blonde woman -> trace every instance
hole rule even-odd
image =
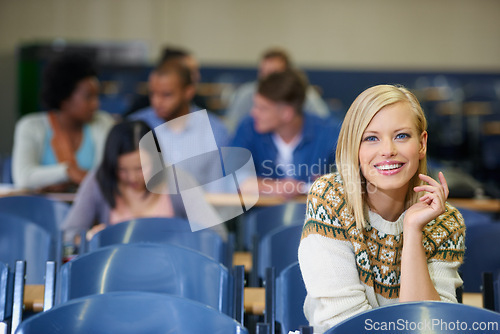
[[[365,90],[358,96],[346,114],[340,133],[336,153],[337,173],[323,176],[314,183],[308,196],[307,211],[299,252],[299,261],[308,294],[304,305],[305,315],[316,333],[322,333],[337,323],[363,311],[392,303],[428,300],[457,302],[455,292],[462,283],[457,271],[463,259],[465,226],[460,212],[446,202],[449,191],[444,175],[440,172],[438,181],[426,175],[427,123],[423,112],[415,96],[402,86],[380,85]]]

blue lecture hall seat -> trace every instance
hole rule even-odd
[[[57,236],[60,232],[62,223],[70,209],[70,205],[64,202],[59,201],[40,196],[9,196],[9,197],[0,197],[0,212],[12,214],[28,219],[44,228],[52,235]]]
[[[276,280],[276,321],[280,324],[281,332],[286,334],[290,331],[298,330],[302,326],[308,326],[308,322],[304,315],[303,308],[304,303],[307,292],[303,281],[298,262],[296,262],[291,264],[281,271]]]
[[[286,334],[290,331],[294,331],[298,330],[302,333],[308,333],[312,334],[313,329],[308,323],[303,312],[303,305],[307,292],[303,281],[298,262],[295,262],[283,270],[280,275],[276,278],[274,267],[267,267],[264,283],[265,283],[265,303],[264,322],[266,326],[265,330],[269,333],[277,333]]]
[[[10,272],[8,264],[0,261],[0,322],[4,322],[7,318],[11,316],[12,308],[12,301],[13,295],[12,296],[13,289],[12,291],[13,285],[13,274],[14,273]]]
[[[480,223],[476,224],[467,224],[465,243],[466,249],[464,261],[460,269],[461,275],[464,282],[463,288],[464,292],[480,292],[481,288],[482,276],[484,272],[494,272],[500,268],[500,224],[496,223]]]
[[[16,334],[68,334],[104,334],[115,333],[126,334],[149,333],[175,333],[248,334],[247,330],[239,323],[230,317],[212,308],[198,302],[172,295],[133,291],[134,292],[111,292],[103,294],[87,296],[69,301],[48,311],[35,315],[21,323]]]
[[[258,208],[250,211],[246,214],[243,231],[243,236],[240,236],[240,243],[242,243],[247,250],[252,250],[255,235],[260,240],[267,233],[273,230],[274,228],[285,225],[303,225],[305,217],[306,207],[306,203],[289,202],[284,204],[275,206]]]
[[[44,282],[46,261],[54,261],[57,253],[57,245],[49,233],[38,225],[26,219],[8,214],[0,213],[0,260],[8,264],[13,269],[17,260],[23,260],[27,262],[26,284],[43,284]]]
[[[64,264],[59,272],[56,282],[56,290],[55,305],[63,304],[73,299],[89,295],[106,293],[116,291],[129,291],[134,290],[172,294],[195,300],[231,316],[235,313],[235,289],[236,283],[232,274],[226,267],[201,253],[181,246],[165,244],[119,244],[100,248],[78,257]]]
[[[463,332],[478,333],[500,333],[500,313],[495,312],[484,309],[462,304],[441,302],[428,302],[416,302],[396,304],[377,308],[356,315],[338,324],[324,333],[327,334],[350,334],[377,333],[375,332],[396,334],[421,333],[444,334],[454,334]],[[471,329],[474,324],[482,326],[490,326],[489,329],[483,328]]]
[[[484,223],[493,223],[494,221],[493,219],[490,215],[476,211],[464,208],[458,207],[457,208],[462,215],[466,227],[473,225]]]
[[[175,218],[143,218],[129,221],[110,226],[102,231],[98,232],[90,241],[88,245],[88,250],[92,251],[101,247],[115,244],[146,243],[174,244],[197,250],[223,264],[230,268],[232,264],[230,257],[227,253],[232,253],[231,247],[227,245],[217,233],[212,230],[208,229],[192,232],[187,220]]]
[[[258,263],[258,273],[260,278],[264,278],[266,269],[268,267],[274,267],[277,276],[281,273],[284,268],[293,263],[298,261],[298,249],[300,242],[302,230],[302,225],[293,225],[291,226],[281,226],[266,234],[260,241],[257,263]]]

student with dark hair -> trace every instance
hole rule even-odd
[[[99,104],[99,83],[92,62],[87,58],[78,54],[64,54],[48,64],[44,72],[42,87],[42,99],[49,111],[30,114],[20,119],[16,125],[13,152],[13,177],[15,185],[24,188],[42,188],[49,190],[64,191],[72,188],[83,180],[88,170],[99,164],[103,146],[107,133],[114,122],[112,117],[106,113],[97,111]]]
[[[126,121],[113,126],[107,138],[102,162],[97,170],[91,173],[86,177],[78,191],[71,209],[62,227],[65,234],[65,242],[71,243],[76,235],[83,230],[87,230],[97,223],[88,233],[88,238],[107,226],[138,217],[186,217],[181,199],[168,195],[166,191],[155,193],[148,191],[144,179],[139,148],[139,140],[152,129],[147,124],[141,121]],[[169,186],[167,182],[157,186]]]
[[[257,90],[258,81],[252,81],[244,84],[237,89],[232,96],[226,114],[226,124],[232,132],[238,125],[251,111],[253,103],[253,98]],[[283,48],[271,48],[263,52],[259,63],[258,74],[258,80],[262,80],[271,73],[293,69],[292,62],[288,53]],[[323,118],[328,117],[330,113],[328,107],[315,90],[311,86],[307,86],[306,91],[306,96],[304,104],[304,111],[313,113]]]
[[[150,98],[152,105],[129,116],[129,119],[145,121],[150,127],[155,129],[164,159],[166,164],[180,164],[188,158],[193,158],[214,151],[219,147],[227,146],[228,136],[225,126],[215,115],[206,112],[194,113],[199,110],[194,109],[191,103],[195,90],[190,70],[183,64],[173,60],[156,69],[154,75],[150,76]],[[205,190],[211,192],[221,192],[225,191],[212,182],[222,173],[220,159],[202,159],[184,166],[184,170],[197,180],[199,184],[205,186]]]
[[[304,76],[292,69],[278,72],[274,72],[263,78],[259,83],[250,117],[244,119],[237,130],[231,145],[246,148],[252,153],[258,178],[259,190],[261,194],[275,194],[291,197],[308,191],[308,186],[317,177],[324,173],[329,171],[334,162],[333,148],[338,136],[338,126],[331,120],[325,120],[309,113],[304,113],[303,106],[306,94],[307,83]],[[241,190],[245,190],[244,183]]]
[[[167,46],[162,51],[160,58],[157,63],[154,70],[150,74],[148,81],[149,81],[149,88],[151,88],[151,81],[155,79],[157,71],[169,63],[176,62],[186,67],[190,72],[192,82],[195,87],[200,82],[201,78],[198,61],[196,59],[190,52],[184,49],[175,47]],[[150,96],[146,95],[140,95],[132,103],[129,109],[124,115],[127,116],[140,110],[148,107],[151,105]],[[198,95],[195,93],[192,99],[192,103],[197,110],[207,109],[205,101],[203,97]]]

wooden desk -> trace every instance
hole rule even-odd
[[[493,212],[500,212],[500,200],[496,199],[475,199],[453,198],[449,198],[448,200],[452,205],[478,211]],[[206,194],[207,202],[215,206],[240,206],[241,204],[240,197],[233,194]],[[291,201],[301,203],[305,203],[307,199],[306,195],[299,196],[293,199],[288,200],[280,196],[270,196],[260,195],[257,201],[256,206],[262,207],[279,205]],[[73,193],[45,193],[44,196],[66,202],[71,202],[74,200],[75,194]],[[29,192],[19,190],[12,193],[11,195],[29,194]],[[6,194],[3,196],[10,196]]]
[[[265,288],[251,287],[246,287],[244,290],[244,308],[246,313],[253,314],[261,315],[264,313],[265,305]],[[25,285],[25,289],[24,300],[25,310],[28,310],[36,312],[43,312],[44,292],[44,285]]]
[[[265,288],[257,287],[246,287],[244,290],[244,309],[247,314],[262,315],[265,309]],[[26,310],[31,310],[35,312],[39,312],[43,311],[43,307],[44,285],[26,285],[25,288],[24,302]],[[482,295],[481,293],[463,293],[463,304],[474,306],[482,308],[483,304]]]
[[[44,297],[44,285],[25,285],[24,296],[24,302],[25,310],[31,310],[29,311],[39,312],[43,311]]]
[[[482,308],[483,306],[483,298],[482,293],[463,293],[462,300],[463,298],[463,304],[477,307]]]
[[[477,211],[489,212],[491,213],[500,212],[500,200],[496,199],[476,199],[454,198],[448,198],[448,202],[454,206]]]
[[[252,256],[251,252],[235,252],[233,256],[233,266],[242,265],[245,267],[245,272],[250,272],[252,268]]]
[[[215,206],[241,206],[240,197],[236,195],[232,194],[227,194],[221,193],[219,194],[206,194],[207,202]],[[291,201],[305,203],[308,196],[303,195],[290,200],[280,196],[272,196],[260,195],[257,201],[256,206],[273,206],[282,204]]]
[[[244,308],[245,312],[249,314],[260,315],[264,314],[265,306],[265,288],[253,287],[246,287],[244,290]]]

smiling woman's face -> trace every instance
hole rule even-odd
[[[379,190],[395,190],[406,192],[410,181],[417,171],[420,160],[424,158],[426,152],[427,132],[419,133],[416,127],[414,115],[408,103],[404,102],[399,102],[383,108],[374,116],[364,132],[361,141],[359,152],[359,160],[361,171],[367,182],[367,193],[373,193]]]

